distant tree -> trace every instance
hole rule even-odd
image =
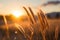
[[[4,24],[4,20],[2,15],[0,15],[0,25],[3,25]]]
[[[57,18],[59,18],[59,14],[57,12],[56,17]]]
[[[49,20],[51,18],[50,15],[46,15]]]

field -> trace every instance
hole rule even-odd
[[[38,10],[41,11],[37,13],[37,16],[35,16],[33,12],[29,6],[29,9],[31,13],[29,13],[27,9],[24,7],[25,11],[27,12],[27,16],[26,16],[22,17],[26,19],[18,19],[20,18],[16,19],[13,17],[12,16],[13,20],[11,18],[11,20],[7,20],[11,17],[7,17],[9,18],[7,19],[6,16],[2,16],[2,17],[0,20],[0,24],[1,24],[0,27],[0,40],[60,40],[60,30],[59,32],[60,28],[60,19],[48,19],[44,14],[42,11],[43,10]],[[5,23],[3,24],[2,26],[1,22],[3,22]],[[2,19],[4,20],[2,21],[1,20]],[[12,20],[12,22],[10,21]],[[26,18],[27,17],[27,20]]]
[[[4,28],[3,30],[0,25],[0,40],[56,40],[60,40],[60,30],[59,32],[60,28],[60,24],[59,26],[60,22],[60,19],[48,19],[49,27],[49,29],[47,30],[43,36],[40,31],[39,22],[37,25],[39,26],[34,25],[36,26],[31,25],[26,21],[18,23],[21,25],[18,25],[18,24],[15,25],[15,23],[14,24],[10,24],[9,27],[9,32],[8,30],[9,34],[9,38],[7,39],[5,38],[7,37],[6,34],[7,36],[6,31],[3,25],[3,29]],[[17,27],[15,26],[17,25],[20,26],[22,26],[22,29],[21,27]],[[45,35],[46,38],[44,39],[43,38],[44,35]],[[25,34],[25,32],[26,32],[26,33]]]

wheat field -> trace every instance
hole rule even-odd
[[[58,22],[60,22],[60,20],[58,20],[58,22],[57,22],[57,20],[54,19],[54,20],[48,20],[47,18],[41,9],[39,9],[39,12],[37,13],[37,16],[36,16],[37,17],[37,21],[35,17],[34,13],[30,7],[28,7],[28,10],[27,9],[26,7],[23,7],[27,14],[27,20],[26,21],[23,21],[23,23],[19,21],[17,23],[15,22],[13,24],[8,24],[6,19],[5,16],[2,17],[4,18],[5,25],[3,25],[2,27],[0,27],[0,40],[60,40],[60,38],[59,38],[60,36],[59,36],[60,34],[59,34],[59,23]],[[31,12],[29,13],[29,11]],[[28,10],[30,10],[28,11]],[[2,35],[1,34],[2,34]]]

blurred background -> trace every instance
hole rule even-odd
[[[60,12],[60,8],[59,10],[60,4],[60,0],[0,0],[0,14],[4,14],[3,13],[5,14],[9,13],[7,14],[11,13],[12,10],[20,10],[21,7],[25,5],[26,7],[27,5],[33,7],[34,10],[41,7],[42,9],[45,13],[56,12]]]
[[[0,40],[60,40],[60,30],[59,32],[60,28],[60,0],[0,0]],[[47,30],[42,30],[44,29],[49,26],[49,29]]]

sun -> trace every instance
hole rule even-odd
[[[23,15],[23,11],[21,10],[13,10],[12,13],[12,15],[16,16],[14,17],[19,17]]]

